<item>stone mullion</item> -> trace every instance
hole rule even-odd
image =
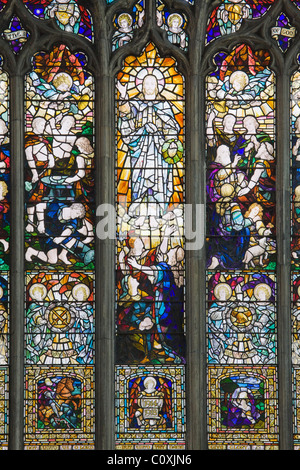
[[[186,251],[186,311],[187,335],[187,448],[191,450],[205,450],[207,446],[207,403],[206,338],[205,334],[206,328],[206,304],[205,299],[206,295],[205,280],[205,245],[200,248]],[[198,228],[200,222],[195,219],[200,216],[197,207],[201,204],[203,208],[205,204],[205,156],[204,139],[200,138],[204,135],[204,119],[201,119],[205,111],[203,87],[204,81],[199,75],[190,76],[187,105],[187,113],[190,119],[187,118],[187,134],[190,138],[190,145],[189,152],[186,157],[186,201],[192,206],[193,219]],[[204,217],[204,211],[200,211],[203,217],[200,226],[204,233],[205,228]],[[191,231],[191,226],[185,228]]]
[[[10,101],[11,167],[11,230],[10,253],[10,342],[9,350],[10,359],[9,382],[9,450],[22,450],[23,446],[24,418],[24,128],[24,75],[18,74],[10,77],[10,88],[11,92]]]
[[[290,223],[291,209],[290,203],[291,199],[290,190],[290,74],[285,71],[277,75],[277,120],[276,125],[277,129],[276,170],[276,185],[277,189],[276,214],[277,222],[276,226],[277,236],[277,279],[278,293],[277,297],[278,345],[278,374],[279,406],[279,433],[280,449],[288,450],[293,448],[293,421],[292,398],[292,375],[291,352],[291,253],[290,249],[291,235]]]
[[[101,450],[114,449],[114,397],[115,393],[114,388],[114,308],[115,294],[114,290],[115,282],[115,240],[109,239],[100,240],[96,234],[96,319],[96,442],[96,447]],[[114,205],[114,149],[111,142],[113,127],[110,122],[111,108],[113,101],[108,98],[113,96],[110,76],[102,76],[96,87],[101,90],[100,104],[96,98],[96,114],[96,136],[100,141],[96,146],[99,152],[96,162],[97,169],[96,174],[97,194],[97,208],[101,204],[107,204]]]
[[[115,391],[114,387],[115,381],[114,344],[115,302],[115,240],[110,238],[100,239],[96,230],[95,237],[95,308],[95,326],[96,330],[95,351],[95,360],[96,366],[95,375],[96,435],[96,450],[112,450],[115,446]],[[108,20],[105,14],[105,6],[99,4],[98,14],[105,20],[99,23],[95,38],[96,54],[99,59],[97,73],[95,77],[95,151],[96,173],[95,177],[96,185],[96,210],[103,204],[115,205],[115,188],[114,183],[115,179],[114,168],[115,151],[114,84],[113,74],[110,70],[109,59],[111,48],[111,42],[108,33]]]
[[[186,250],[186,312],[187,334],[187,381],[186,385],[187,405],[187,449],[194,450],[207,450],[207,381],[206,358],[206,253],[204,244],[194,250]],[[189,50],[190,68],[186,75],[186,201],[193,209],[193,227],[185,227],[189,232],[200,227],[202,234],[197,233],[197,239],[204,242],[205,226],[206,177],[205,136],[205,74],[202,70],[207,14],[211,4],[210,0],[206,0],[202,2],[195,2],[195,22],[190,34]]]

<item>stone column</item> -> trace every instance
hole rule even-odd
[[[9,450],[22,450],[23,446],[24,414],[24,122],[23,118],[24,112],[24,76],[20,74],[10,76],[10,125],[11,147],[11,187],[10,191],[11,201],[10,279],[10,339],[9,354],[10,358],[9,379]]]

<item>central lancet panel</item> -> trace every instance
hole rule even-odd
[[[184,251],[183,224],[184,202],[185,137],[184,116],[185,111],[184,78],[178,71],[176,61],[173,57],[160,57],[154,44],[149,43],[139,57],[130,56],[125,59],[123,68],[116,77],[116,206],[118,215],[117,228],[116,260],[116,386],[117,448],[177,448],[185,448],[185,409],[184,404],[185,384]]]

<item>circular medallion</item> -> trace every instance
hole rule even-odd
[[[48,322],[48,326],[53,332],[58,333],[68,331],[73,324],[75,319],[73,313],[64,305],[59,304],[59,305],[55,304],[55,305],[51,304],[47,310],[45,314]]]

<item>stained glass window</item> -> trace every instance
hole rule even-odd
[[[18,54],[28,39],[29,35],[28,31],[23,28],[21,23],[18,17],[14,16],[11,20],[8,28],[2,33],[2,37],[8,41],[15,54]]]
[[[291,219],[292,223],[291,232],[291,266],[292,270],[291,277],[291,293],[292,297],[291,306],[291,322],[292,344],[293,385],[294,422],[294,433],[295,445],[299,446],[299,411],[298,400],[299,374],[299,337],[298,333],[299,329],[299,286],[299,219],[298,214],[299,206],[298,202],[299,182],[299,133],[298,129],[300,112],[299,107],[299,69],[292,75],[291,84]],[[298,65],[299,63],[299,55],[298,57]]]
[[[296,28],[290,25],[289,18],[282,12],[278,17],[276,22],[276,26],[271,29],[271,34],[273,38],[277,41],[278,45],[282,52],[286,52],[289,47],[291,43],[292,38],[296,35]]]
[[[117,277],[116,340],[117,384],[124,383],[124,389],[117,386],[117,448],[126,449],[135,444],[135,448],[155,448],[155,443],[180,449],[184,446],[185,416],[184,400],[185,346],[183,211],[184,197],[184,80],[176,67],[176,61],[171,57],[160,57],[154,45],[150,42],[139,57],[128,56],[116,80],[117,101],[117,159],[116,163],[117,181],[116,201],[119,217],[117,237]]]
[[[210,16],[207,28],[207,43],[221,36],[237,32],[242,25],[244,20],[257,19],[264,15],[274,0],[222,0],[221,4],[213,9]]]
[[[275,76],[269,67],[270,57],[266,51],[253,51],[248,45],[242,44],[233,49],[231,54],[217,54],[214,59],[216,70],[207,77],[207,186],[208,288],[207,332],[208,336],[208,392],[209,414],[216,417],[209,427],[211,448],[235,444],[256,443],[263,447],[277,440],[277,405],[276,366],[277,362],[276,305],[276,274],[275,159],[274,140],[275,132],[274,109]],[[272,375],[272,388],[268,390],[269,384]]]
[[[23,3],[34,16],[39,19],[49,20],[53,19],[58,27],[64,31],[80,35],[92,41],[93,37],[93,28],[91,14],[85,7],[75,0],[23,0]]]
[[[1,102],[0,107],[0,143],[1,147],[0,154],[0,171],[1,201],[0,205],[1,211],[0,244],[1,255],[0,266],[0,333],[1,337],[0,362],[0,381],[1,395],[0,404],[1,408],[0,417],[0,449],[6,449],[8,444],[9,394],[9,352],[10,336],[9,317],[10,311],[9,307],[10,303],[10,193],[11,189],[10,184],[10,124],[9,103],[10,97],[9,76],[3,69],[3,60],[1,56],[0,61],[0,98]]]
[[[299,206],[300,92],[300,0],[12,0],[0,0],[0,343],[0,448],[35,450],[170,450],[223,449],[271,450],[300,448],[299,367],[300,253]]]
[[[157,2],[157,23],[161,28],[167,32],[167,37],[169,41],[173,44],[175,44],[183,50],[187,52],[188,42],[188,38],[187,34],[185,30],[187,25],[187,17],[183,14],[178,12],[170,13],[163,2],[159,0]]]
[[[32,70],[26,77],[25,153],[27,166],[25,172],[25,202],[26,208],[25,257],[26,312],[25,323],[25,404],[26,416],[25,445],[45,448],[50,441],[53,446],[67,445],[71,448],[80,444],[93,446],[94,396],[93,368],[94,364],[94,310],[93,306],[94,282],[94,179],[93,120],[94,96],[93,77],[85,70],[86,58],[81,52],[73,54],[64,44],[58,44],[49,52],[39,52],[32,58]]]
[[[134,36],[134,30],[143,26],[144,22],[145,13],[144,4],[144,0],[139,0],[134,6],[131,13],[129,13],[122,11],[115,14],[114,19],[114,24],[115,30],[112,37],[112,50],[114,51],[123,46],[131,42]]]

